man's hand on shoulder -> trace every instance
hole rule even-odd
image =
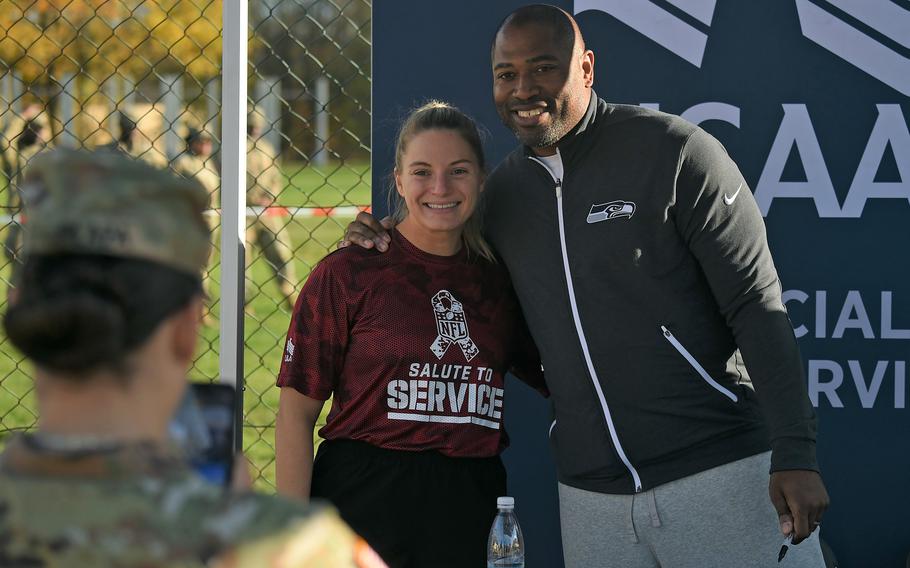
[[[806,538],[820,525],[822,517],[830,502],[828,494],[819,473],[807,470],[787,470],[771,472],[769,492],[772,503],[778,513],[781,531],[785,535],[792,535],[792,544],[797,544]]]
[[[375,248],[381,252],[388,250],[388,245],[391,239],[386,230],[393,228],[396,224],[392,217],[386,217],[379,222],[372,214],[361,211],[346,229],[344,237],[338,244],[337,248],[343,248],[353,244],[365,248]]]

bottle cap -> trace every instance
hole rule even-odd
[[[505,508],[506,509],[510,509],[514,508],[515,502],[513,497],[506,496],[502,496],[497,498],[497,507],[501,509]]]

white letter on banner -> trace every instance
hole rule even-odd
[[[726,103],[716,102],[706,102],[692,106],[681,114],[682,118],[697,125],[709,120],[719,120],[730,124],[738,128],[740,127],[740,108]]]
[[[808,294],[800,290],[788,290],[782,293],[782,301],[785,305],[792,300],[804,304],[808,298]],[[794,328],[795,337],[800,338],[808,334],[808,330],[804,324]]]
[[[892,320],[893,312],[892,291],[883,291],[881,294],[881,333],[880,337],[883,339],[910,339],[910,329],[894,329]]]
[[[804,104],[783,104],[784,116],[755,190],[755,198],[763,217],[767,215],[774,198],[810,198],[814,200],[820,218],[835,218],[840,216],[840,208],[809,114]],[[782,182],[781,177],[790,151],[795,143],[806,175],[807,182]]]
[[[895,361],[895,409],[901,409],[905,408],[906,388],[906,361]]]
[[[857,329],[861,329],[865,339],[873,339],[875,338],[871,323],[864,305],[859,291],[853,290],[848,293],[831,337],[834,338],[842,338],[845,330],[849,328]],[[855,318],[851,317],[853,313],[857,314]]]
[[[819,394],[824,393],[827,397],[830,405],[834,408],[843,408],[843,403],[835,391],[842,385],[843,379],[843,370],[836,362],[828,360],[810,360],[808,364],[808,390],[810,399],[814,407],[819,407]],[[827,371],[831,373],[832,379],[827,382],[821,382],[820,377],[821,371]]]
[[[843,206],[843,217],[857,218],[861,216],[867,199],[882,198],[890,198],[907,199],[910,203],[910,133],[899,104],[878,104],[877,108],[879,113]],[[897,182],[875,182],[874,180],[889,142],[895,158],[901,181]]]
[[[873,374],[872,382],[867,386],[864,378],[862,369],[858,361],[854,360],[849,360],[848,365],[850,369],[862,407],[865,408],[873,408],[878,393],[888,366],[888,361],[877,361]]]
[[[816,325],[815,337],[821,339],[825,338],[827,319],[827,291],[820,290],[816,292],[816,312],[815,327]]]

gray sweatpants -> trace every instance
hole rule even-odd
[[[816,530],[810,538],[790,548],[783,562],[778,564],[777,559],[783,540],[779,529],[778,518],[768,495],[770,452],[753,456],[662,485],[652,490],[635,495],[612,495],[586,491],[559,483],[560,511],[565,568],[773,568],[824,568],[824,563]]]

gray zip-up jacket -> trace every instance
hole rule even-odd
[[[582,122],[557,144],[565,175],[559,180],[526,147],[515,150],[491,175],[487,183],[485,233],[505,262],[541,355],[556,414],[550,433],[561,482],[587,490],[619,494],[637,492],[772,448],[772,470],[817,469],[815,454],[816,417],[807,397],[802,364],[767,242],[763,219],[741,173],[718,141],[682,118],[638,107],[608,104],[594,95]]]

